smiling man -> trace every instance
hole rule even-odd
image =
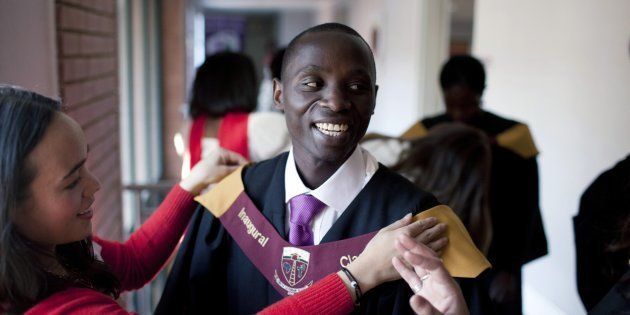
[[[323,256],[332,252],[327,245],[341,243],[351,238],[376,231],[399,219],[409,212],[416,213],[438,205],[434,197],[419,190],[408,181],[379,164],[369,153],[357,145],[364,135],[374,111],[377,90],[375,65],[371,49],[358,33],[347,26],[332,23],[316,26],[301,33],[288,46],[283,64],[282,81],[274,81],[274,102],[284,113],[293,144],[291,151],[266,161],[251,165],[242,171],[243,190],[259,212],[251,212],[246,202],[229,223],[212,208],[214,216],[204,209],[200,209],[192,221],[156,313],[192,313],[205,312],[251,314],[308,285],[308,276],[320,272],[314,251],[318,249]],[[394,281],[372,290],[362,298],[359,313],[410,313],[409,300],[412,293],[403,281]],[[281,263],[280,259],[264,253],[274,247],[274,242],[285,242],[281,268],[268,274],[264,271],[268,264]],[[243,238],[234,236],[232,229],[241,226],[245,231]],[[352,260],[352,254],[335,258],[340,262]],[[249,241],[256,249],[252,251],[243,246]],[[257,213],[265,217],[257,222]],[[297,251],[289,246],[301,246]],[[309,254],[301,249],[314,250]]]

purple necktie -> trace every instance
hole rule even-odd
[[[314,245],[313,236],[313,232],[310,226],[310,223],[317,214],[327,206],[315,197],[308,194],[303,194],[294,197],[289,200],[290,209],[289,242],[294,245],[301,246]]]

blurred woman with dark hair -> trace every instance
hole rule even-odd
[[[432,192],[439,201],[451,207],[458,215],[467,228],[477,247],[487,254],[492,234],[490,213],[488,207],[488,187],[491,158],[490,147],[486,136],[476,129],[460,124],[446,124],[432,129],[427,137],[414,140],[410,142],[409,149],[403,151],[399,163],[393,168],[401,173],[422,189]]]
[[[207,57],[204,63],[197,69],[188,110],[190,121],[183,126],[182,131],[175,136],[175,147],[179,155],[183,156],[182,174],[183,178],[192,166],[204,156],[221,147],[240,154],[250,160],[257,161],[269,158],[289,149],[290,140],[283,115],[279,113],[267,112],[252,112],[256,109],[258,96],[257,83],[254,65],[250,58],[243,54],[231,52],[222,52]]]
[[[367,135],[361,145],[375,155],[380,162],[391,165],[393,169],[405,176],[423,190],[431,192],[442,203],[451,207],[461,219],[477,247],[487,255],[492,239],[492,224],[488,201],[488,190],[490,178],[491,156],[490,144],[487,136],[478,130],[460,123],[445,123],[430,130],[426,136],[412,140],[406,140],[374,134]],[[458,279],[470,310],[472,314],[484,314],[490,307],[490,298],[486,287],[487,273],[475,279]]]

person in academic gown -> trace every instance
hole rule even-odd
[[[345,239],[379,230],[410,212],[415,214],[439,204],[433,196],[420,190],[407,180],[379,164],[370,154],[359,147],[358,143],[365,133],[374,110],[377,87],[374,60],[370,48],[357,32],[344,25],[329,23],[309,29],[297,36],[288,46],[283,64],[282,81],[274,81],[274,100],[277,107],[284,112],[293,145],[291,150],[272,159],[251,165],[243,171],[242,177],[246,193],[282,237],[289,241],[291,204],[292,197],[308,193],[326,205],[311,221],[313,245]],[[206,209],[200,208],[193,218],[170,275],[155,314],[208,313],[251,314],[282,298],[254,266],[220,223]],[[364,295],[357,312],[367,314],[411,314],[409,300],[413,293],[402,280],[382,284]],[[442,238],[434,242],[446,241]]]
[[[585,307],[588,311],[592,310],[617,282],[628,272],[630,264],[630,155],[603,173],[586,189],[581,198],[579,212],[573,219],[576,248],[577,286],[580,297]],[[629,287],[630,278],[627,274],[625,278],[625,288]],[[630,292],[626,289],[625,293],[626,299],[630,298]]]
[[[539,184],[537,158],[537,151],[528,128],[525,124],[505,118],[481,109],[481,99],[485,86],[485,70],[480,61],[470,56],[454,56],[443,66],[440,76],[440,82],[446,106],[446,113],[423,119],[407,130],[401,137],[411,139],[424,136],[428,130],[443,123],[454,122],[461,122],[485,132],[491,140],[492,160],[490,186],[490,207],[493,236],[489,251],[488,258],[494,267],[481,280],[465,281],[461,284],[468,301],[471,314],[522,314],[521,269],[524,264],[547,254],[547,243],[539,207]],[[469,285],[470,281],[478,284]]]

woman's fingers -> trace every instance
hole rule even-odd
[[[403,227],[407,225],[411,222],[412,215],[413,214],[409,213],[402,218],[383,228],[381,231],[385,232],[386,231],[390,231]]]
[[[442,237],[426,245],[428,247],[435,252],[440,257],[444,249],[448,243],[448,238],[446,237]]]
[[[416,237],[416,240],[424,244],[428,244],[439,239],[439,238],[443,237],[446,231],[446,225],[442,223],[439,223],[425,230]]]
[[[403,233],[409,235],[413,237],[417,236],[432,228],[438,224],[439,223],[437,219],[433,217],[430,217],[425,219],[419,220],[410,224],[404,228]]]
[[[239,154],[225,149],[221,149],[219,152],[219,159],[218,163],[220,164],[232,166],[235,165],[242,165],[248,163],[248,162],[249,161]]]
[[[400,235],[397,240],[400,241],[402,247],[411,252],[414,253],[426,256],[437,257],[436,253],[422,243],[420,243],[412,238],[406,235]]]

